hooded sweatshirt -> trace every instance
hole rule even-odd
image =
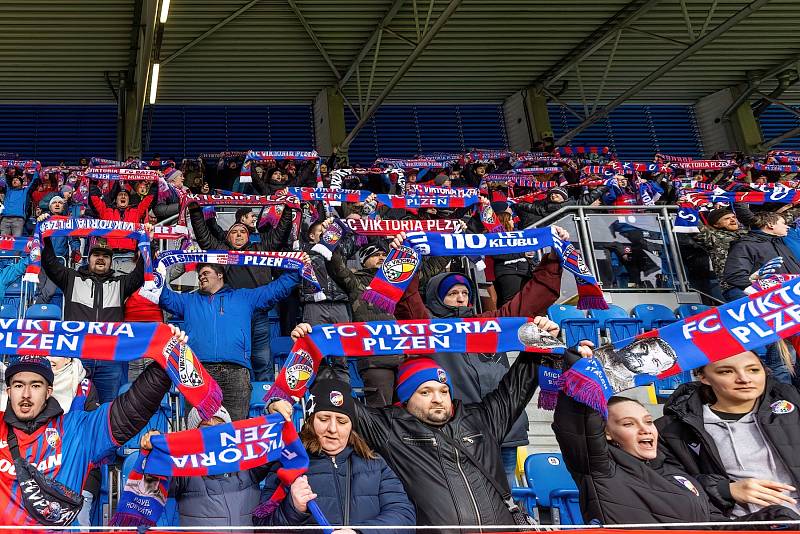
[[[723,464],[730,479],[736,481],[749,478],[770,480],[792,485],[794,481],[789,471],[773,450],[771,445],[757,421],[754,412],[750,412],[737,421],[722,419],[710,409],[708,405],[703,405],[703,420],[705,428],[716,444]],[[732,512],[735,517],[757,511],[763,507],[755,504],[737,504]],[[797,491],[788,494],[791,498],[798,499]],[[785,504],[796,511],[800,511],[797,505]]]

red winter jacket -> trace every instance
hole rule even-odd
[[[101,220],[124,221],[140,224],[146,222],[148,211],[155,196],[151,194],[143,198],[137,206],[120,209],[108,206],[101,196],[97,194],[100,190],[92,192],[89,197],[89,201]],[[108,243],[111,248],[117,250],[125,250],[136,251],[137,243],[134,239],[116,238],[114,239],[108,239]]]

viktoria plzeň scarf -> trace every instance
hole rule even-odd
[[[277,476],[281,483],[269,499],[258,506],[253,512],[260,517],[269,516],[286,496],[288,488],[295,479],[307,471],[309,459],[293,425],[278,414],[274,414],[230,423],[151,437],[152,450],[142,452],[126,484],[112,522],[114,526],[155,525],[164,508],[170,478],[177,476],[204,476],[228,474],[263,466],[271,462],[278,462]]]
[[[800,333],[800,278],[794,278],[782,284],[706,311],[656,330],[649,331],[632,338],[615,342],[596,350],[593,358],[580,360],[561,376],[563,387],[569,395],[605,414],[607,400],[614,394],[629,388],[650,383],[657,378],[663,378],[744,352],[761,348]]]
[[[11,355],[28,355],[55,356],[84,359],[127,362],[143,358],[150,358],[160,365],[189,403],[196,407],[204,419],[210,418],[219,408],[222,398],[221,390],[204,368],[198,358],[188,346],[178,342],[172,334],[169,326],[161,323],[110,323],[67,321],[48,321],[17,319],[0,319],[0,353]]]
[[[408,234],[403,246],[391,251],[364,294],[364,300],[387,312],[393,312],[395,306],[407,288],[419,265],[421,255],[442,256],[473,256],[510,254],[534,251],[550,247],[559,257],[563,268],[574,275],[577,283],[580,309],[607,309],[607,305],[596,280],[586,265],[579,251],[571,243],[560,240],[552,227],[509,232],[478,234],[454,234],[424,232]]]
[[[563,353],[564,345],[535,326],[531,319],[523,317],[443,319],[365,322],[315,326],[308,336],[298,339],[271,389],[265,394],[265,399],[280,398],[293,402],[302,396],[313,381],[322,358],[326,356],[351,356],[356,357],[403,354],[412,355],[434,354],[438,352],[491,353],[526,350],[534,352]]]

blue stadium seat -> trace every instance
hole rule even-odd
[[[60,307],[53,304],[34,304],[25,311],[25,318],[29,319],[50,320],[61,320],[62,314]]]
[[[638,319],[630,317],[624,309],[616,305],[610,304],[608,310],[593,309],[589,311],[589,315],[599,321],[599,326],[601,330],[607,330],[609,338],[612,342],[628,338],[633,337],[640,333],[642,328],[642,322]]]
[[[5,303],[0,306],[0,318],[7,319],[13,319],[18,317],[18,306],[13,303]]]
[[[656,329],[677,321],[676,317],[672,310],[665,306],[660,304],[641,304],[634,307],[630,316],[640,319],[643,324],[643,328],[646,330]]]
[[[706,305],[700,304],[681,304],[675,311],[677,316],[681,319],[685,319],[693,315],[695,315],[709,309],[711,307]]]
[[[683,371],[675,375],[661,379],[655,381],[654,386],[656,397],[660,399],[665,399],[669,398],[676,388],[682,384],[693,381],[691,371]]]
[[[353,397],[363,400],[364,398],[364,382],[358,370],[357,365],[358,358],[348,358],[348,363],[350,379],[350,384]]]
[[[278,336],[270,339],[270,348],[276,370],[282,368],[289,354],[294,343],[290,337],[286,336]]]
[[[271,386],[273,382],[252,382],[252,390],[249,409],[249,417],[257,417],[263,414],[265,403],[263,398],[266,392]]]
[[[554,304],[548,308],[548,315],[550,319],[557,323],[564,332],[565,342],[570,347],[575,345],[582,340],[587,339],[591,341],[597,346],[599,345],[599,320],[592,318],[587,318],[582,311],[571,305],[559,304]]]
[[[22,281],[17,281],[7,286],[5,296],[6,294],[6,298],[11,297],[15,297],[19,298],[22,293]]]
[[[513,488],[512,494],[517,500],[521,500],[530,514],[537,516],[537,507],[550,508],[554,524],[573,525],[584,524],[580,512],[577,487],[566,467],[560,453],[536,453],[528,456],[525,461],[524,468],[527,487],[523,488]]]

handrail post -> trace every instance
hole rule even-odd
[[[661,216],[663,224],[662,228],[666,228],[666,232],[664,242],[670,254],[670,259],[677,277],[681,292],[688,292],[688,285],[684,270],[684,265],[681,258],[677,241],[673,231],[673,227],[666,206],[663,206],[661,210]]]
[[[583,206],[578,206],[577,211],[577,217],[575,217],[579,240],[585,263],[589,266],[592,273],[598,273],[598,271],[591,239],[590,239],[588,227]],[[598,283],[600,283],[599,278],[598,279]]]

